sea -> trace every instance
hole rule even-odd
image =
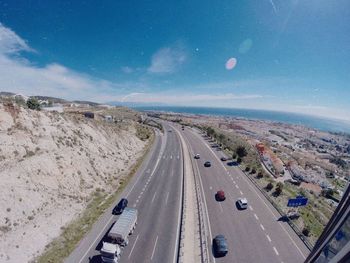
[[[135,106],[134,109],[141,111],[157,111],[177,113],[208,115],[234,117],[256,120],[264,120],[284,123],[300,125],[323,131],[345,133],[350,134],[350,122],[334,119],[313,116],[295,113],[279,112],[275,111],[247,109],[225,108],[196,107],[170,106]]]

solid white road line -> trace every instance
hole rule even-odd
[[[270,243],[271,241],[271,237],[270,239],[269,235],[266,235],[267,238]]]
[[[157,235],[155,243],[151,257],[151,261],[153,258],[156,247],[158,239],[158,235]]]
[[[260,226],[264,232],[265,228],[264,227],[261,223]]]
[[[274,246],[273,248],[275,252],[277,256],[278,254],[279,256],[279,254],[276,248]]]
[[[138,240],[139,236],[138,234],[131,250],[129,255],[128,257],[129,259],[131,255]]]
[[[255,214],[254,213],[254,217],[257,219],[255,220],[259,220],[258,216]]]
[[[157,192],[155,192],[151,202],[152,204],[154,200]]]

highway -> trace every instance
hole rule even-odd
[[[178,136],[172,128],[164,124],[164,136],[157,132],[154,145],[139,170],[120,196],[120,198],[125,197],[129,200],[128,206],[137,208],[138,212],[138,223],[134,232],[129,238],[129,244],[123,249],[120,262],[176,262],[178,244],[181,207],[183,172],[182,152]],[[111,215],[112,206],[94,225],[92,229],[84,238],[73,252],[64,262],[71,263],[94,262],[102,262],[99,251],[102,246],[102,242],[118,216]]]
[[[222,152],[212,148],[209,145],[198,132],[186,127],[182,132],[185,136],[192,155],[199,153],[201,157],[196,162],[195,169],[199,174],[200,179],[205,198],[208,215],[208,219],[210,227],[208,244],[212,244],[212,238],[219,234],[224,234],[228,242],[229,252],[225,257],[215,259],[211,253],[212,262],[262,262],[277,263],[286,262],[296,263],[304,261],[309,252],[307,248],[289,226],[288,224],[278,221],[279,214],[273,207],[255,187],[238,167],[232,167],[221,161]],[[247,210],[238,210],[235,203],[239,197],[247,197],[249,206]],[[215,193],[219,190],[224,190],[226,195],[226,200],[222,202],[215,201]],[[210,161],[212,165],[209,169],[203,165],[205,161]]]

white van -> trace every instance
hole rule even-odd
[[[248,206],[247,199],[245,198],[239,198],[237,202],[238,206],[242,209],[246,209]]]

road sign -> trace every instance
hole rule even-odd
[[[304,197],[300,196],[297,196],[299,197],[293,199],[289,199],[288,202],[287,206],[289,207],[293,207],[304,206],[307,204],[308,199]]]

